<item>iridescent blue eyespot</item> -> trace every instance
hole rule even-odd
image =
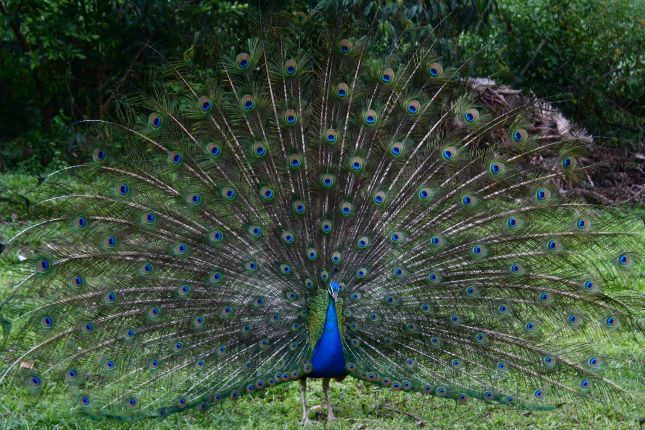
[[[86,217],[82,216],[79,216],[74,219],[74,226],[78,229],[83,229],[88,226],[88,221]]]
[[[536,200],[540,201],[544,201],[548,198],[550,194],[547,190],[543,188],[540,188],[536,190],[535,195]]]
[[[570,157],[566,157],[562,159],[562,167],[566,170],[568,170],[576,166],[576,160]]]
[[[281,264],[280,267],[280,272],[283,274],[287,275],[292,273],[292,269],[290,265],[286,264]]]
[[[320,227],[322,232],[325,234],[327,234],[331,232],[333,227],[331,221],[325,220],[324,219],[321,223]]]
[[[340,99],[345,99],[349,93],[349,86],[345,83],[340,83],[336,85],[335,92],[336,97]]]
[[[46,329],[48,329],[52,327],[54,323],[54,321],[52,317],[50,316],[46,316],[41,319],[41,326]]]
[[[65,378],[67,382],[74,382],[77,378],[77,373],[75,370],[71,369],[69,369],[65,374]]]
[[[252,111],[255,107],[255,101],[253,97],[249,95],[246,95],[242,97],[241,103],[244,110],[244,111],[248,112]]]
[[[117,243],[117,239],[115,236],[111,235],[108,235],[104,242],[107,247],[111,248],[115,247]]]
[[[297,73],[297,68],[294,61],[294,63],[290,63],[288,61],[285,69],[287,74],[290,75],[295,75],[296,71]],[[294,60],[289,60],[292,61]]]
[[[380,205],[384,203],[385,199],[385,193],[381,191],[376,193],[375,193],[373,197],[373,200],[375,204]]]
[[[298,200],[294,202],[293,201],[292,208],[296,214],[301,215],[303,215],[305,213],[306,207],[304,202],[299,200]]]
[[[237,66],[240,70],[244,70],[248,68],[251,64],[251,58],[249,54],[245,52],[244,52],[237,54],[235,61]]]
[[[37,270],[41,273],[45,273],[45,272],[49,271],[49,270],[51,266],[49,260],[45,259],[41,259],[37,264],[36,266]]]
[[[378,123],[378,115],[376,111],[372,109],[369,109],[364,113],[363,118],[364,123],[368,126],[372,126]]]
[[[153,224],[156,220],[157,219],[156,215],[152,212],[147,212],[149,213],[144,214],[143,219],[146,224]]]
[[[117,297],[115,293],[110,291],[104,295],[104,302],[108,304],[114,303],[116,301]]]
[[[29,379],[29,383],[32,388],[40,388],[42,381],[40,377],[35,375],[31,375]]]
[[[168,159],[172,165],[180,165],[183,159],[182,153],[174,151],[170,151],[168,154]]]
[[[220,145],[216,143],[211,143],[206,146],[206,151],[211,157],[211,158],[215,159],[219,157],[222,151],[222,149]]]
[[[479,118],[479,112],[475,109],[471,108],[471,109],[466,110],[463,116],[463,117],[466,122],[466,123],[471,124],[475,123]]]
[[[520,274],[524,273],[524,269],[522,265],[520,263],[516,262],[514,263],[512,263],[512,265],[510,267],[511,272],[515,274]]]
[[[428,201],[432,196],[432,191],[430,188],[426,187],[420,187],[417,193],[418,197],[421,201]]]
[[[160,128],[162,123],[162,119],[160,115],[154,112],[149,115],[148,120],[148,124],[151,128],[156,130]]]
[[[438,63],[433,63],[429,65],[428,66],[428,74],[431,78],[435,78],[440,76],[441,75],[442,75],[444,70],[442,65]]]
[[[619,265],[625,267],[630,265],[631,263],[631,257],[627,254],[623,254],[618,257],[618,261]]]
[[[83,286],[85,281],[83,277],[79,275],[75,275],[77,276],[72,276],[69,280],[69,284],[74,288],[79,288]]]
[[[188,296],[191,290],[190,286],[185,284],[184,285],[180,285],[177,290],[177,292],[180,297],[184,297]]]
[[[210,111],[212,107],[212,102],[208,97],[204,96],[201,96],[198,101],[198,105],[201,111],[205,113]]]
[[[117,194],[119,194],[121,196],[127,196],[129,193],[129,187],[127,183],[123,182],[121,183],[119,183],[116,188]]]
[[[512,135],[513,140],[518,143],[523,141],[527,139],[528,134],[527,134],[526,130],[519,128],[521,129],[517,129],[513,130]]]
[[[96,150],[95,148],[92,154],[92,157],[95,162],[99,162],[99,163],[105,160],[106,158],[106,152],[105,150],[101,148],[97,148]]]
[[[406,108],[407,113],[413,116],[418,114],[420,110],[420,102],[417,100],[412,100],[407,103]]]

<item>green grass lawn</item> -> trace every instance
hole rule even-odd
[[[621,416],[609,406],[585,403],[578,405],[565,405],[555,411],[545,412],[526,412],[474,401],[464,404],[458,404],[453,401],[382,389],[348,378],[341,383],[332,383],[332,399],[337,421],[327,426],[323,416],[314,418],[315,428],[348,429],[412,429],[421,426],[434,429],[474,429],[497,428],[520,429],[634,429],[639,427],[638,419]],[[173,429],[177,428],[198,429],[219,428],[234,429],[254,429],[258,428],[281,429],[298,428],[301,411],[298,383],[289,383],[236,401],[228,400],[204,412],[190,411],[161,420],[152,419],[131,424],[104,420],[98,421],[71,414],[64,402],[53,399],[42,399],[35,407],[29,395],[17,396],[13,393],[0,393],[0,428],[119,429],[123,428],[148,429]],[[315,381],[309,391],[309,405],[319,405],[322,398],[320,383]],[[630,407],[633,416],[639,416],[638,406]]]
[[[582,401],[578,404],[566,404],[551,412],[528,412],[476,401],[459,404],[453,401],[410,393],[395,392],[348,378],[341,383],[332,382],[332,401],[337,419],[332,425],[325,424],[324,415],[312,417],[316,428],[345,429],[411,429],[421,427],[436,429],[482,429],[486,428],[533,429],[639,429],[639,419],[645,419],[645,409],[642,403],[630,402],[616,405],[621,412],[610,405],[602,405]],[[118,429],[122,428],[151,429],[261,428],[278,429],[298,428],[301,416],[299,384],[289,383],[245,397],[237,401],[227,400],[205,412],[189,411],[174,415],[165,420],[148,420],[131,423],[89,419],[71,412],[68,398],[62,394],[62,387],[58,386],[40,397],[21,391],[0,392],[0,428],[53,429]],[[622,332],[598,345],[605,354],[613,372],[622,374],[626,387],[636,392],[643,387],[645,357],[643,335]],[[35,180],[21,175],[0,175],[0,192],[4,199],[0,199],[0,240],[5,240],[17,229],[7,221],[21,220],[23,211],[19,195],[35,185]],[[311,382],[308,399],[311,406],[320,405],[322,394],[320,382]],[[7,288],[9,267],[0,265],[0,288]],[[635,287],[642,292],[645,287],[642,281]],[[13,192],[2,192],[10,188]]]

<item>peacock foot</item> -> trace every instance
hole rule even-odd
[[[312,426],[313,424],[313,422],[309,419],[308,415],[307,417],[303,418],[301,422],[301,426]]]

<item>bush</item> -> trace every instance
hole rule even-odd
[[[494,25],[483,32],[462,34],[459,45],[471,54],[481,49],[476,66],[480,73],[535,93],[542,97],[561,102],[559,106],[570,120],[587,128],[601,144],[608,143],[634,150],[643,139],[645,128],[645,35],[644,27],[645,3],[639,0],[527,0],[498,0]]]

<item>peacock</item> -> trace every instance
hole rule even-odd
[[[442,397],[464,403],[470,399],[529,410],[549,410],[567,402],[598,401],[616,405],[643,399],[615,375],[596,341],[625,331],[643,334],[637,313],[643,296],[636,290],[644,225],[617,210],[580,201],[568,189],[588,168],[580,159],[589,135],[573,126],[550,104],[487,80],[465,77],[468,64],[444,65],[432,39],[409,45],[393,40],[385,50],[374,47],[377,17],[361,26],[350,24],[341,8],[267,16],[243,49],[221,49],[211,67],[195,66],[190,60],[168,61],[155,74],[148,88],[123,99],[114,121],[88,120],[88,160],[42,177],[29,207],[31,222],[3,245],[3,259],[11,264],[18,279],[0,290],[0,385],[3,390],[28,390],[37,400],[60,388],[70,395],[68,407],[88,416],[127,419],[163,417],[193,408],[201,410],[288,382],[300,381],[303,425],[310,423],[306,392],[308,379],[322,379],[328,421],[336,419],[329,399],[330,381],[352,377],[380,387]]]

